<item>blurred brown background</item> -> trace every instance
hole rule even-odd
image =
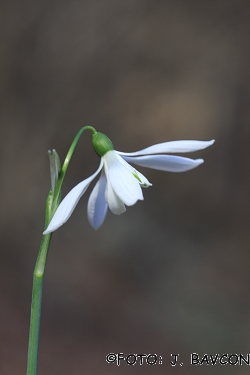
[[[39,366],[39,375],[126,374],[189,374],[212,373],[245,374],[249,366],[190,366],[190,355],[194,352],[200,354],[250,353],[249,190],[250,151],[249,147],[250,93],[249,67],[250,3],[243,0],[164,0],[112,0],[32,1],[2,0],[0,4],[1,54],[0,64],[1,180],[0,323],[0,375],[25,375],[32,276],[43,228],[45,201],[50,184],[47,150],[55,148],[63,161],[70,144],[78,130],[85,125],[92,125],[111,138],[117,150],[134,151],[158,142],[179,139],[217,140],[213,146],[203,151],[184,155],[204,158],[206,163],[194,170],[180,175],[139,168],[154,185],[143,193],[145,200],[136,204],[119,217],[109,213],[104,225],[96,232],[89,225],[86,214],[86,205],[92,186],[81,200],[69,222],[53,235],[44,284]],[[94,172],[100,162],[91,147],[91,134],[86,132],[82,137],[74,155],[63,186],[63,196],[76,184]],[[104,357],[110,352],[157,354],[163,356],[163,364],[136,366],[107,364]],[[170,367],[171,353],[179,353],[183,366]]]

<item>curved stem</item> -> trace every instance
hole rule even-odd
[[[37,375],[38,357],[39,336],[40,330],[40,323],[42,299],[43,283],[46,264],[47,257],[51,239],[52,233],[45,235],[43,235],[33,275],[33,283],[31,309],[29,339],[28,350],[27,375]],[[96,131],[92,126],[84,126],[77,134],[71,145],[66,157],[62,168],[59,174],[54,193],[51,189],[46,202],[45,221],[45,228],[46,228],[53,216],[60,202],[60,193],[63,180],[73,153],[80,137],[85,130],[91,130],[94,135]]]
[[[81,128],[74,139],[67,154],[63,165],[60,173],[58,179],[55,189],[53,202],[52,211],[52,215],[50,219],[51,219],[55,212],[59,204],[58,203],[58,199],[61,189],[62,183],[64,179],[68,166],[76,146],[82,134],[85,130],[91,130],[94,135],[96,131],[93,127],[89,126],[84,126],[86,127]]]

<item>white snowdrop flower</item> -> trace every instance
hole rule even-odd
[[[148,187],[152,185],[147,178],[129,164],[130,163],[145,167],[166,171],[175,172],[183,172],[193,169],[205,161],[202,159],[192,159],[184,157],[171,155],[165,155],[165,153],[175,153],[192,152],[206,148],[213,144],[215,140],[207,141],[198,141],[192,140],[174,141],[157,144],[136,152],[128,153],[121,152],[114,150],[113,144],[107,136],[101,133],[97,132],[92,137],[92,141],[94,149],[101,159],[99,167],[95,173],[75,186],[66,196],[61,202],[44,234],[47,234],[54,231],[64,224],[69,218],[73,212],[78,202],[96,176],[101,172],[99,179],[90,195],[87,208],[88,219],[91,225],[94,229],[98,229],[104,221],[109,208],[113,213],[118,215],[126,211],[126,206],[134,205],[139,200],[143,200],[142,187]]]

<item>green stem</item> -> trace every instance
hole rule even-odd
[[[31,306],[30,329],[29,337],[28,356],[27,371],[27,375],[33,375],[37,374],[38,352],[39,338],[40,322],[41,308],[42,298],[43,282],[46,263],[47,256],[51,238],[52,234],[51,233],[43,236],[34,272],[33,279],[32,301]]]
[[[30,326],[28,350],[27,375],[37,375],[38,357],[39,336],[40,328],[40,322],[42,298],[43,284],[46,262],[52,234],[52,233],[43,236],[33,276],[33,283],[31,307]],[[60,195],[62,183],[68,167],[72,155],[80,137],[85,130],[91,130],[94,135],[96,131],[92,126],[84,126],[77,134],[71,145],[66,157],[62,168],[59,174],[54,193],[51,190],[46,201],[45,222],[45,228],[47,227],[55,212],[60,202]]]
[[[84,126],[86,127],[81,128],[74,139],[66,156],[65,160],[58,178],[57,184],[55,189],[53,202],[52,213],[52,217],[57,207],[54,207],[57,203],[59,195],[61,190],[61,186],[65,176],[69,163],[73,154],[75,148],[82,134],[85,130],[91,130],[94,135],[96,131],[93,127],[89,126]]]

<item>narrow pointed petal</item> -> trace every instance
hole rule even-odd
[[[78,202],[81,197],[85,192],[92,181],[100,171],[103,165],[103,160],[102,158],[98,170],[94,174],[78,184],[70,191],[62,201],[59,206],[54,215],[49,225],[43,234],[47,234],[54,231],[64,224],[69,218],[73,212]]]
[[[168,155],[152,155],[150,156],[145,156],[133,157],[123,156],[124,159],[129,162],[144,167],[148,167],[154,169],[165,171],[174,172],[182,172],[190,170],[196,167],[205,161],[202,159],[192,159],[178,156]]]
[[[105,199],[105,191],[107,182],[106,177],[104,171],[102,171],[100,179],[99,179],[94,188],[89,198],[87,209],[88,218],[89,222],[94,229],[97,230],[103,223],[105,219],[108,209],[108,205]]]
[[[135,204],[139,200],[143,200],[143,197],[140,185],[138,179],[134,175],[131,170],[131,166],[127,167],[122,163],[120,161],[117,157],[115,151],[110,151],[104,155],[104,160],[105,172],[108,180],[112,186],[113,189],[116,194],[125,204],[129,206]]]
[[[181,140],[179,141],[174,141],[166,142],[154,145],[139,151],[130,153],[118,152],[121,155],[130,156],[149,155],[153,154],[166,153],[174,153],[191,152],[199,150],[204,149],[210,146],[215,142],[214,140],[208,141],[185,140]]]
[[[124,204],[114,191],[110,182],[108,178],[107,181],[107,183],[105,195],[106,200],[108,203],[108,205],[112,213],[119,215],[125,212],[126,210],[126,208]]]

